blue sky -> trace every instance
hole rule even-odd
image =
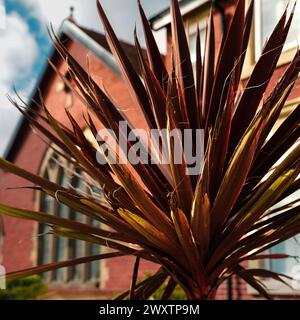
[[[38,54],[35,58],[33,64],[29,66],[30,72],[30,76],[33,82],[31,87],[34,87],[36,82],[37,81],[46,61],[48,56],[51,49],[51,43],[43,25],[43,21],[39,20],[29,9],[25,2],[18,0],[4,0],[5,5],[6,13],[9,16],[14,14],[18,14],[26,24],[28,26],[28,30],[34,39],[37,45],[38,49]],[[22,90],[26,89],[30,92],[33,88],[27,88],[28,82],[28,76],[24,79],[16,79],[16,82],[14,84],[17,90]]]
[[[16,87],[21,96],[25,99],[29,99],[35,87],[47,60],[48,55],[51,49],[51,43],[48,36],[47,27],[51,22],[57,31],[61,23],[69,14],[69,10],[70,6],[74,6],[75,10],[74,15],[77,22],[91,29],[98,31],[103,30],[96,11],[95,0],[0,0],[0,6],[4,7],[6,12],[5,19],[5,28],[0,30],[0,41],[1,45],[0,56],[0,136],[0,155],[3,154],[8,142],[12,135],[19,117],[19,115],[7,100],[7,94],[14,95],[13,88]],[[102,0],[101,2],[111,20],[111,22],[120,38],[132,42],[133,29],[136,23],[139,31],[139,20],[137,12],[136,0]],[[170,0],[144,0],[142,3],[148,16],[151,16],[167,7]]]

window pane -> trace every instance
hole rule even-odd
[[[300,235],[298,235],[284,242],[277,245],[270,250],[271,253],[282,253],[287,254],[293,257],[299,257],[300,253]],[[283,273],[291,276],[293,267],[299,263],[293,258],[289,258],[287,259],[274,259],[270,262],[271,270],[279,273]]]
[[[300,255],[300,234],[298,234],[298,235],[289,240],[285,243],[286,247],[286,253],[294,257],[299,257]],[[286,268],[285,272],[290,275],[292,274],[292,270],[294,266],[300,264],[294,258],[290,258],[285,260],[286,264]]]
[[[84,242],[79,240],[71,239],[69,239],[69,248],[68,246],[69,252],[69,257],[70,259],[74,258],[78,258],[84,256]],[[83,279],[83,271],[84,265],[80,264],[82,265],[79,265],[73,266],[69,268],[69,280],[78,280]],[[75,220],[79,222],[83,222],[82,218],[82,214],[79,213],[71,210],[70,214],[70,218],[71,220]]]
[[[93,261],[87,265],[87,277],[88,279],[96,282],[96,284],[99,280],[100,272],[100,262],[98,261]],[[100,247],[98,244],[94,244],[90,243],[88,246],[88,254],[91,255],[96,255],[100,253]],[[96,227],[100,227],[100,223],[99,222],[95,220],[91,220],[91,224]]]
[[[263,48],[266,40],[270,35],[283,13],[285,9],[287,4],[290,3],[289,9],[291,10],[293,2],[288,0],[260,0],[261,10],[261,47]],[[286,44],[291,44],[295,42],[296,44],[300,37],[300,17],[299,19],[300,11],[300,7],[299,2],[296,7],[296,10]]]
[[[66,239],[62,237],[55,237],[54,246],[54,261],[62,261],[66,259],[65,250],[67,243],[67,239]],[[57,216],[64,218],[68,217],[68,211],[69,211],[68,207],[63,204],[59,202],[57,203],[56,201],[57,209],[57,213],[56,211]],[[64,279],[65,268],[61,268],[56,270],[53,272],[53,279],[57,281],[63,281]],[[64,171],[61,167],[59,176],[60,176],[59,180],[59,184],[63,186],[67,186],[67,176]]]
[[[38,229],[38,263],[39,265],[46,264],[50,262],[50,236],[47,234],[50,230],[49,226],[44,224],[39,224]],[[43,193],[41,196],[41,211],[43,212],[50,213],[51,211],[51,206],[52,198],[48,195]],[[47,279],[47,273],[43,273],[42,276],[45,279]]]
[[[84,246],[84,242],[79,240],[76,240],[75,243],[75,257],[78,258],[83,256],[84,255],[83,250]],[[74,266],[75,270],[74,271],[74,279],[83,279],[83,269],[84,265],[82,264]]]
[[[69,242],[69,257],[72,258],[78,258],[84,256],[84,242],[79,240],[70,239]],[[73,266],[69,268],[69,276],[70,274],[69,280],[79,280],[83,279],[83,271],[84,265],[80,264],[80,265]],[[83,189],[83,184],[79,177],[81,175],[81,171],[79,170],[75,170],[76,174],[73,175],[71,180],[71,184],[74,189],[84,190]],[[84,222],[82,214],[71,209],[69,219],[79,222]]]
[[[190,46],[191,60],[193,64],[196,62],[196,32],[194,32],[190,34],[189,44]],[[203,28],[201,29],[200,30],[201,50],[201,54],[203,58],[204,55],[205,42],[206,28]]]
[[[100,267],[100,263],[99,261],[95,261],[90,264],[91,271],[90,272],[90,278],[93,280],[98,281],[99,277]],[[95,255],[99,254],[99,245],[95,244],[90,244],[90,255]]]
[[[62,261],[66,259],[65,254],[66,239],[61,237],[55,237],[54,254],[54,261]],[[62,269],[58,269],[53,272],[53,279],[57,281],[62,281],[64,280],[64,276],[65,268],[60,268]],[[67,209],[67,207],[60,203],[57,206],[57,215],[60,217],[65,217]]]
[[[285,259],[271,259],[270,264],[271,270],[275,272],[282,273],[286,273],[286,263]],[[286,244],[287,243],[283,242],[270,249],[270,253],[274,254],[279,253],[279,254],[286,253]]]
[[[90,192],[91,190],[91,194],[95,200],[102,204],[106,205],[107,204],[107,200],[106,200],[104,195],[103,190],[100,189],[100,188],[93,186],[92,185]]]
[[[69,239],[69,257],[70,259],[82,257],[84,254],[83,255],[84,242],[83,242],[79,240]],[[69,268],[69,280],[79,280],[83,279],[83,269],[84,265],[80,264],[82,265],[79,265],[73,266]]]
[[[277,245],[270,249],[270,253],[280,253],[287,254],[291,256],[300,256],[300,233],[297,236]],[[293,268],[297,263],[292,257],[287,259],[272,259],[270,262],[270,266],[271,270],[280,273],[291,274]],[[276,207],[280,207],[281,206],[289,203],[298,199],[300,202],[300,191],[298,191],[293,194],[280,202]]]
[[[49,227],[41,224],[39,225],[38,234],[39,238],[38,251],[38,261],[39,265],[49,263],[50,261],[50,250],[49,235],[46,234],[49,232]]]

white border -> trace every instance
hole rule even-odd
[[[209,2],[208,0],[195,0],[181,6],[180,10],[182,15],[184,15],[201,6]],[[152,28],[156,31],[162,28],[171,23],[171,17],[170,13],[167,13],[167,14],[161,17],[158,17],[152,24]]]

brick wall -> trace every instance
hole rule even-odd
[[[36,265],[36,223],[29,221],[5,217],[4,222],[5,234],[3,246],[3,264],[6,268],[8,272],[30,267]],[[84,66],[89,58],[90,72],[98,84],[103,83],[107,91],[124,110],[129,118],[136,126],[145,127],[145,122],[140,112],[136,112],[136,104],[132,99],[122,79],[109,68],[92,55],[87,53],[86,50],[77,43],[71,42],[69,46],[70,53]],[[1,203],[28,209],[35,209],[35,195],[33,190],[6,190],[6,188],[11,188],[31,185],[27,181],[7,173],[0,173],[0,195]],[[16,164],[27,170],[35,173],[39,172],[39,168],[47,148],[40,138],[30,130],[28,130],[24,142],[18,151],[14,161]],[[134,260],[129,257],[106,260],[106,267],[108,272],[107,277],[106,284],[104,289],[110,291],[117,291],[128,287],[133,268]],[[66,125],[70,125],[63,107],[66,105],[66,97],[63,91],[58,92],[58,83],[60,80],[54,73],[47,88],[43,88],[45,103],[52,115]],[[79,99],[74,96],[73,105],[69,110],[78,122],[84,127],[84,121],[82,117],[82,113],[83,107]],[[146,271],[153,273],[157,267],[151,263],[143,261],[139,277],[143,278]],[[66,70],[66,65],[60,61],[59,66],[60,71],[64,73]]]

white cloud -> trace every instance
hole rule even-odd
[[[0,56],[0,66],[1,70],[0,75],[0,83],[10,85],[15,81],[27,77],[38,55],[38,47],[34,38],[30,33],[26,22],[19,16],[15,12],[6,17],[6,30],[0,30],[0,41],[1,45]]]
[[[1,113],[0,120],[0,156],[2,155],[5,150],[6,147],[9,140],[13,133],[17,123],[20,117],[19,112],[16,111],[13,106],[9,105],[9,103],[6,97],[7,93],[7,88],[5,87],[0,88],[0,115]]]
[[[28,85],[23,91],[23,95],[27,98],[30,94],[30,88],[32,85],[32,68],[39,52],[38,46],[25,21],[18,14],[14,13],[6,16],[6,30],[0,30],[0,44],[1,44],[0,57],[0,156],[2,154],[9,138],[12,134],[19,115],[7,100],[6,95],[12,93],[12,85],[17,82],[28,78]],[[27,6],[30,16],[37,18],[45,26],[44,32],[51,22],[57,30],[62,21],[69,15],[71,6],[75,7],[75,20],[86,27],[98,31],[103,30],[96,8],[96,0],[16,0],[15,5],[21,2]],[[120,38],[132,42],[133,38],[133,30],[136,23],[139,31],[139,20],[136,1],[130,0],[100,0],[112,24]],[[146,13],[150,16],[167,6],[170,0],[154,0],[150,1],[142,0]],[[163,45],[165,41],[164,36],[158,37]],[[0,6],[4,1],[0,0]]]
[[[5,5],[3,0],[0,0],[0,29],[4,29],[6,25],[6,14]]]
[[[39,53],[38,46],[34,38],[30,33],[28,26],[24,20],[17,13],[13,13],[6,16],[6,26],[5,30],[0,30],[0,41],[1,45],[0,56],[0,115],[0,155],[3,152],[9,138],[11,136],[16,124],[19,114],[10,104],[7,98],[7,93],[13,96],[12,87],[20,81],[25,83],[24,88],[22,90],[22,94],[26,99],[30,94],[30,89],[32,89],[32,81],[30,78],[33,66]]]

